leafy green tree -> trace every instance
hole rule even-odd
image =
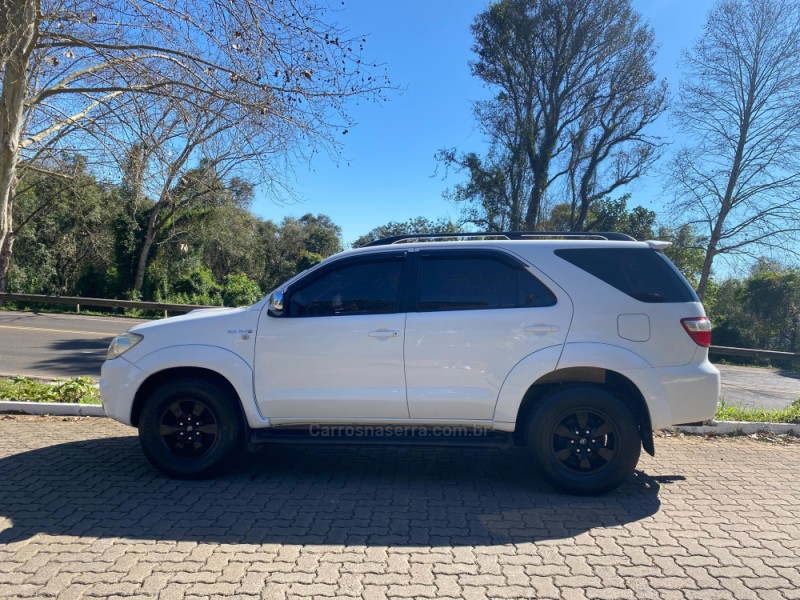
[[[800,270],[782,268],[774,264],[760,262],[754,267],[752,275],[746,280],[744,289],[746,310],[751,317],[749,331],[751,337],[758,348],[776,349],[791,352],[797,352],[800,321]]]
[[[525,159],[519,150],[508,155],[503,154],[496,146],[492,146],[488,154],[483,158],[474,152],[458,153],[457,148],[447,148],[439,150],[434,157],[445,169],[445,178],[450,170],[468,175],[466,182],[454,184],[453,188],[444,192],[444,197],[462,206],[463,222],[475,225],[478,229],[486,231],[515,231],[521,229],[523,221],[524,199],[527,195],[526,190],[530,184],[530,175],[525,165]]]
[[[257,282],[251,279],[244,273],[227,274],[224,280],[222,294],[223,301],[226,306],[247,306],[253,304],[263,297],[263,293]]]
[[[746,313],[745,305],[743,301],[744,295],[745,281],[732,278],[728,278],[719,282],[714,302],[706,306],[707,311],[714,327],[712,337],[714,344],[723,346],[756,348],[752,343],[746,330],[750,319]]]
[[[761,260],[756,263],[747,277],[743,279],[730,278],[721,282],[715,294],[716,300],[711,309],[711,317],[715,325],[714,334],[715,344],[798,353],[800,341],[800,269],[793,267],[785,267],[768,260]]]
[[[683,225],[678,228],[660,227],[655,237],[660,240],[671,241],[672,245],[665,249],[664,252],[692,285],[696,289],[698,285],[702,269],[705,252],[704,240],[697,237],[689,225]],[[713,293],[705,298],[707,307],[714,298]],[[712,288],[716,289],[716,283],[714,286],[710,286],[706,289],[711,292]]]
[[[225,206],[237,207],[243,209],[249,206],[253,195],[253,185],[237,177],[232,177],[226,182],[217,170],[218,165],[214,160],[201,159],[198,165],[183,172],[176,171],[164,180],[158,200],[152,201],[145,197],[138,197],[134,188],[130,193],[124,185],[122,189],[129,193],[128,208],[124,214],[130,221],[117,220],[117,251],[121,264],[120,272],[128,274],[133,266],[131,288],[138,292],[142,290],[148,266],[157,247],[174,241],[180,247],[186,246],[185,239],[197,225],[217,208]],[[178,162],[170,163],[176,170],[186,163]]]
[[[606,198],[599,201],[587,211],[584,231],[617,231],[628,234],[638,240],[652,239],[656,220],[656,213],[640,206],[635,207],[629,211],[626,204],[631,196],[627,194],[617,199]]]
[[[638,240],[645,240],[654,238],[654,230],[656,223],[656,213],[640,206],[628,210],[627,205],[631,195],[627,194],[615,199],[606,197],[594,203],[588,211],[582,231],[602,231],[626,233]],[[572,209],[569,203],[562,203],[554,206],[549,217],[541,223],[543,229],[557,231],[572,231]]]
[[[113,266],[113,240],[112,225],[117,211],[114,190],[100,184],[86,169],[86,161],[75,155],[62,158],[64,168],[62,172],[51,174],[28,170],[18,188],[18,198],[15,204],[16,242],[21,252],[16,259],[9,289],[30,293],[69,294],[79,291],[103,295],[110,290],[100,282]],[[90,271],[95,273],[95,285],[90,285]]]
[[[262,238],[264,263],[258,282],[264,290],[271,290],[283,282],[334,253],[341,251],[341,230],[328,216],[307,214],[298,219],[286,217],[278,227],[269,222],[264,225],[264,234]]]
[[[182,227],[184,233],[175,237],[173,241],[165,245],[164,250],[176,255],[188,252],[198,252],[201,256],[201,262],[209,267],[217,281],[224,281],[225,277],[232,273],[244,273],[252,279],[259,280],[264,269],[265,257],[263,237],[275,227],[273,223],[259,219],[248,210],[239,206],[224,204],[206,209],[196,211],[195,218],[186,221]]]
[[[442,218],[433,220],[420,216],[404,222],[395,222],[393,221],[375,228],[355,240],[352,247],[359,247],[371,242],[381,239],[399,235],[410,234],[449,233],[456,233],[461,231],[460,227],[448,219]]]
[[[161,283],[163,287],[155,289],[151,292],[157,301],[166,301],[186,304],[223,305],[222,292],[222,286],[216,282],[210,270],[196,261],[192,269],[184,266],[180,269],[181,275],[175,279],[168,282],[161,281],[156,282],[153,275],[148,276],[148,285],[152,286],[157,283]],[[157,270],[154,275],[158,276],[160,270]]]

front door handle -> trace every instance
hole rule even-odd
[[[400,332],[396,330],[376,330],[368,332],[368,336],[374,338],[383,339],[394,338],[400,336]]]
[[[542,335],[559,331],[560,327],[556,325],[551,324],[537,323],[525,327],[526,332],[535,334]]]

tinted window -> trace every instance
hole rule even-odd
[[[486,309],[550,306],[556,303],[555,297],[544,285],[521,266],[514,265],[499,258],[473,256],[457,257],[451,256],[422,256],[420,263],[419,296],[419,311],[430,311]]]
[[[568,249],[556,250],[555,254],[637,300],[653,303],[666,302],[688,302],[697,301],[697,296],[683,277],[666,257],[660,253],[647,248],[593,248],[589,249]]]
[[[289,317],[307,317],[390,313],[397,312],[403,261],[398,258],[390,259],[351,263],[327,272],[305,285],[301,282],[300,287],[291,291],[289,302]]]

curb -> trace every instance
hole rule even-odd
[[[82,416],[105,417],[106,415],[102,405],[64,403],[43,403],[11,401],[0,401],[0,413],[18,413],[34,415],[75,416]]]
[[[770,433],[780,435],[800,435],[800,425],[796,424],[761,422],[733,421],[711,421],[707,424],[695,426],[674,426],[670,428],[671,430],[688,434],[717,435],[750,435],[760,433]]]

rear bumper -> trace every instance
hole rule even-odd
[[[705,358],[700,364],[695,363],[680,367],[657,369],[666,393],[666,400],[671,414],[669,423],[659,423],[657,428],[673,425],[705,421],[713,418],[716,412],[720,391],[720,372]]]

